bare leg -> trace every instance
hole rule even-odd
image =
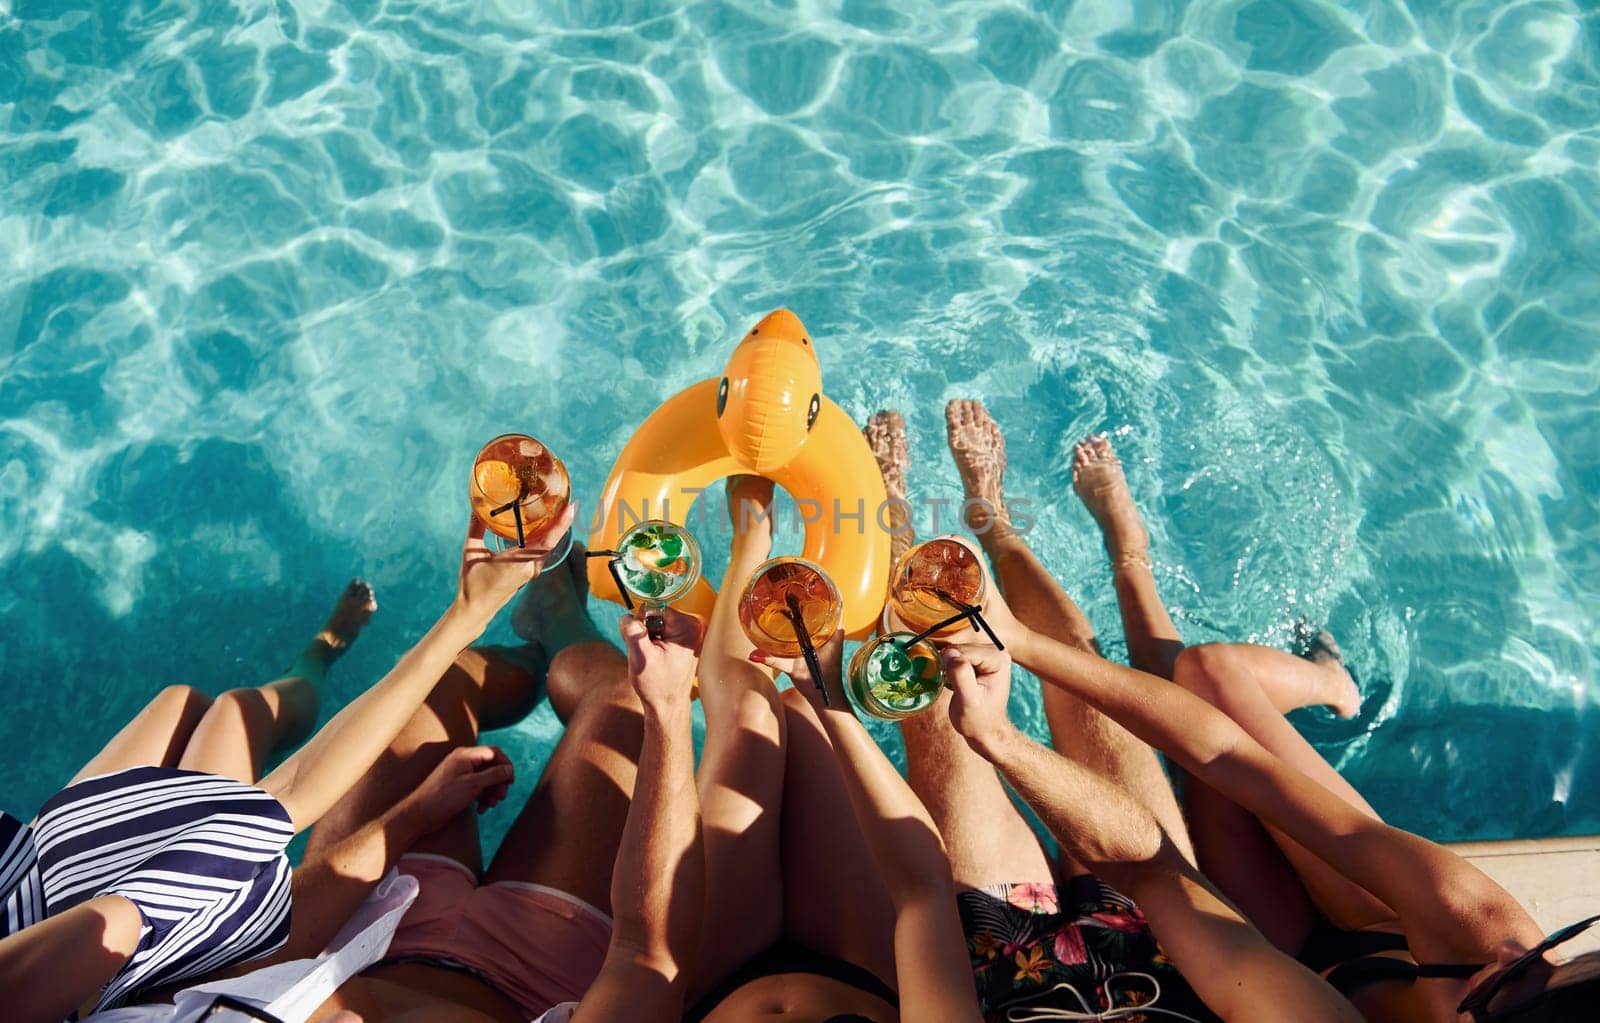
[[[371,586],[359,579],[351,581],[336,603],[328,620],[282,677],[258,687],[230,690],[219,695],[196,727],[179,763],[180,768],[218,774],[248,783],[258,780],[271,755],[300,741],[309,734],[318,714],[318,689],[330,667],[355,640],[377,607]]]
[[[617,647],[602,641],[589,641],[565,648],[551,660],[549,683],[553,701],[557,690],[576,695],[567,726],[535,789],[496,854],[483,879],[488,883],[507,881],[538,884],[558,889],[609,913],[612,870],[633,793],[643,732],[642,711],[628,679],[626,658]]]
[[[1178,632],[1158,594],[1148,553],[1149,537],[1125,480],[1120,461],[1108,441],[1103,435],[1093,435],[1076,444],[1072,471],[1074,488],[1101,529],[1112,564],[1114,582],[1129,647],[1130,663],[1140,670],[1171,680],[1174,661],[1184,646]]]
[[[213,701],[208,697],[190,686],[172,685],[163,689],[88,762],[71,779],[70,784],[89,778],[142,766],[176,767],[195,729]]]
[[[1350,679],[1339,662],[1311,662],[1280,651],[1256,646],[1219,644],[1187,648],[1178,659],[1175,682],[1224,711],[1263,746],[1369,815],[1378,818],[1372,807],[1329,765],[1286,719],[1270,697],[1262,681],[1287,691],[1283,678],[1316,673],[1323,678],[1302,683],[1321,700],[1340,691]],[[1339,927],[1355,929],[1394,922],[1395,914],[1376,897],[1344,878],[1298,844],[1268,829],[1320,911]],[[1238,851],[1235,847],[1202,850],[1202,867],[1232,898],[1235,893],[1223,879],[1237,866]],[[1218,811],[1212,804],[1226,802],[1191,778],[1185,792],[1192,819]],[[1241,908],[1260,897],[1246,890],[1259,882],[1252,876],[1239,878]],[[1232,813],[1245,813],[1233,806]]]
[[[389,809],[405,795],[419,786],[452,748],[477,744],[481,731],[510,724],[526,712],[537,698],[540,679],[488,650],[466,649],[374,766],[312,829],[307,854],[309,859]],[[419,840],[409,851],[447,856],[480,873],[483,866],[475,813],[470,808],[435,832]],[[551,580],[539,579],[529,587],[548,587]]]
[[[389,809],[408,793],[417,788],[453,748],[477,744],[479,733],[478,708],[482,693],[473,674],[457,664],[444,675],[424,703],[370,770],[312,829],[306,855],[309,860]],[[446,856],[480,873],[482,860],[475,815],[470,809],[435,832],[419,840],[410,851]]]
[[[949,694],[945,693],[931,709],[899,723],[907,751],[908,782],[929,811],[945,842],[957,887],[974,888],[1003,883],[1048,882],[1053,879],[1051,865],[1031,828],[1016,808],[994,768],[973,751],[951,725],[948,716]],[[897,413],[878,413],[865,431],[883,474],[889,498],[905,500],[905,474],[908,458],[903,422]],[[1003,470],[1004,448],[974,448],[975,457],[999,458],[995,474]],[[902,539],[908,547],[914,539],[907,529]],[[792,731],[791,744],[799,743]]]
[[[814,710],[800,693],[791,688],[781,695],[786,718],[787,759],[783,797],[782,854],[784,933],[791,939],[821,953],[862,966],[890,986],[897,986],[894,956],[894,910],[854,814],[834,750]]]
[[[1318,914],[1299,872],[1259,820],[1193,778],[1184,779],[1184,804],[1199,866],[1277,946],[1297,953]],[[1107,438],[1092,435],[1075,445],[1073,470],[1074,488],[1102,530],[1111,565],[1133,666],[1161,677],[1173,679],[1183,648],[1179,634],[1159,596],[1148,556],[1148,534],[1128,488],[1121,464]],[[1192,685],[1203,685],[1195,671],[1184,672]]]
[[[1098,655],[1099,651],[1091,624],[1058,582],[1046,569],[1011,525],[1005,510],[1003,475],[1006,463],[1003,436],[983,405],[975,401],[952,401],[947,408],[947,426],[952,454],[962,478],[969,507],[986,514],[989,507],[996,509],[991,519],[974,527],[995,571],[996,581],[1013,612],[1026,627]],[[1153,751],[1115,722],[1063,690],[1044,685],[1041,694],[1054,748],[1122,787],[1151,811],[1178,849],[1192,861],[1193,853],[1181,812],[1171,786]]]
[[[897,563],[902,555],[913,545],[914,541],[909,505],[904,503],[907,492],[906,469],[909,463],[909,453],[903,416],[895,410],[884,410],[871,415],[863,432],[876,457],[891,502],[888,506],[891,541],[891,563]]]
[[[748,661],[752,646],[738,623],[738,598],[749,576],[771,552],[770,522],[749,528],[745,510],[760,516],[770,505],[774,488],[770,481],[742,475],[728,480],[728,505],[735,527],[729,562],[703,643],[699,669],[700,697],[706,720],[706,736],[698,773],[706,873],[714,882],[707,886],[702,946],[689,1000],[700,998],[782,934],[785,879],[780,864],[785,773],[785,717],[770,671]]]
[[[1050,862],[1033,831],[1014,804],[993,767],[970,748],[949,721],[950,694],[946,692],[930,709],[899,723],[907,751],[907,780],[928,810],[945,841],[954,880],[958,888],[979,888],[1002,883],[1050,883],[1056,879]],[[1081,873],[1083,868],[1063,863],[1063,874]]]
[[[518,660],[542,662],[548,674],[538,682],[547,688],[551,704],[562,722],[569,722],[586,693],[590,674],[585,666],[591,655],[598,656],[603,667],[611,663],[603,648],[615,649],[597,629],[587,612],[588,590],[585,547],[575,542],[572,551],[558,569],[525,588],[513,610],[512,621],[516,632],[538,651],[537,657],[519,656]],[[565,662],[557,671],[557,661]]]

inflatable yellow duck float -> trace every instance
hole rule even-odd
[[[599,500],[597,523],[587,542],[593,551],[615,549],[623,533],[643,518],[662,518],[684,526],[699,493],[730,475],[749,474],[768,478],[795,498],[805,525],[804,557],[820,565],[834,581],[843,601],[843,627],[852,638],[865,638],[877,624],[884,604],[890,565],[890,534],[878,519],[887,499],[879,468],[857,424],[821,391],[821,369],[812,338],[794,312],[780,308],[766,315],[740,340],[719,378],[703,380],[670,398],[646,419],[619,455]],[[703,577],[675,607],[702,617],[710,615],[716,591]],[[606,563],[594,558],[588,566],[591,591],[607,600],[622,600]]]

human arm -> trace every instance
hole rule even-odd
[[[1102,660],[1028,629],[1016,629],[1006,640],[1017,661],[1048,683],[1072,692],[1165,754],[1203,782],[1316,854],[1334,869],[1390,906],[1399,916],[1413,954],[1423,961],[1468,962],[1491,959],[1500,940],[1537,941],[1539,928],[1514,898],[1477,868],[1439,846],[1369,816],[1265,749],[1225,714],[1180,687],[1144,673]]]
[[[1007,655],[988,646],[947,647],[942,655],[955,693],[951,706],[951,721],[978,754],[989,760],[1071,855],[1136,901],[1164,950],[1205,1003],[1227,1023],[1272,1023],[1284,1019],[1337,1023],[1359,1023],[1361,1017],[1347,1000],[1297,961],[1278,950],[1231,906],[1169,841],[1151,812],[1121,787],[1020,733],[1006,715],[1011,663]]]
[[[605,961],[573,1016],[574,1023],[627,1020],[631,1023],[676,1023],[682,1017],[690,959],[698,948],[705,885],[698,792],[695,784],[691,713],[691,692],[700,630],[696,619],[667,608],[661,639],[651,639],[641,619],[625,615],[620,626],[628,653],[630,678],[642,705],[643,731],[635,789],[620,843],[611,886],[613,929]]]
[[[93,898],[0,939],[0,991],[5,993],[6,1018],[21,1023],[58,1023],[95,998],[138,949],[143,929],[143,917],[132,901],[116,894]]]
[[[836,755],[853,810],[895,911],[894,947],[902,1019],[981,1020],[968,955],[955,900],[954,884],[943,842],[925,807],[857,718],[841,682],[843,634],[839,632],[817,651],[828,694],[826,705],[803,660],[780,661],[757,653],[751,656],[785,671],[816,711]]]
[[[275,963],[318,956],[398,860],[419,839],[434,832],[466,808],[475,805],[481,813],[500,801],[514,779],[514,768],[506,754],[493,746],[453,748],[418,786],[382,814],[303,861],[295,869],[292,880],[294,910],[290,934],[284,946],[270,956],[232,968],[221,975],[237,975]]]
[[[275,796],[288,812],[297,832],[311,826],[371,768],[461,652],[479,638],[493,617],[523,585],[541,573],[552,546],[572,523],[576,505],[569,505],[563,516],[543,533],[528,539],[528,547],[491,553],[484,544],[482,525],[474,519],[463,548],[457,595],[448,610],[387,675],[335,715],[317,734],[262,781],[260,787]]]

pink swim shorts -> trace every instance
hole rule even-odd
[[[557,889],[530,883],[500,882],[483,886],[466,866],[450,858],[428,854],[407,854],[398,861],[398,872],[413,876],[419,884],[419,896],[403,917],[388,950],[386,960],[439,960],[465,968],[483,979],[520,1006],[531,1020],[557,1004],[580,999],[597,975],[606,954],[612,927],[611,919],[595,907]]]

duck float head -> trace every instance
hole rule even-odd
[[[741,474],[767,477],[793,497],[805,529],[804,557],[822,567],[834,582],[844,602],[843,625],[850,636],[861,639],[875,628],[884,604],[890,565],[890,537],[883,513],[887,499],[880,470],[857,424],[822,392],[821,370],[814,340],[795,313],[782,308],[769,313],[740,338],[719,377],[700,381],[666,400],[640,426],[619,455],[600,498],[588,544],[592,551],[616,550],[623,534],[640,521],[660,519],[697,531],[713,528],[691,514],[699,494],[729,476]],[[704,578],[673,606],[701,617],[709,616],[717,594]],[[601,598],[622,602],[616,583],[605,564],[596,558],[588,564],[591,591]]]
[[[765,316],[743,337],[724,368],[717,390],[717,427],[729,453],[753,474],[764,475],[791,462],[809,437],[821,412],[821,368],[809,335],[799,318],[788,309],[778,309]]]

